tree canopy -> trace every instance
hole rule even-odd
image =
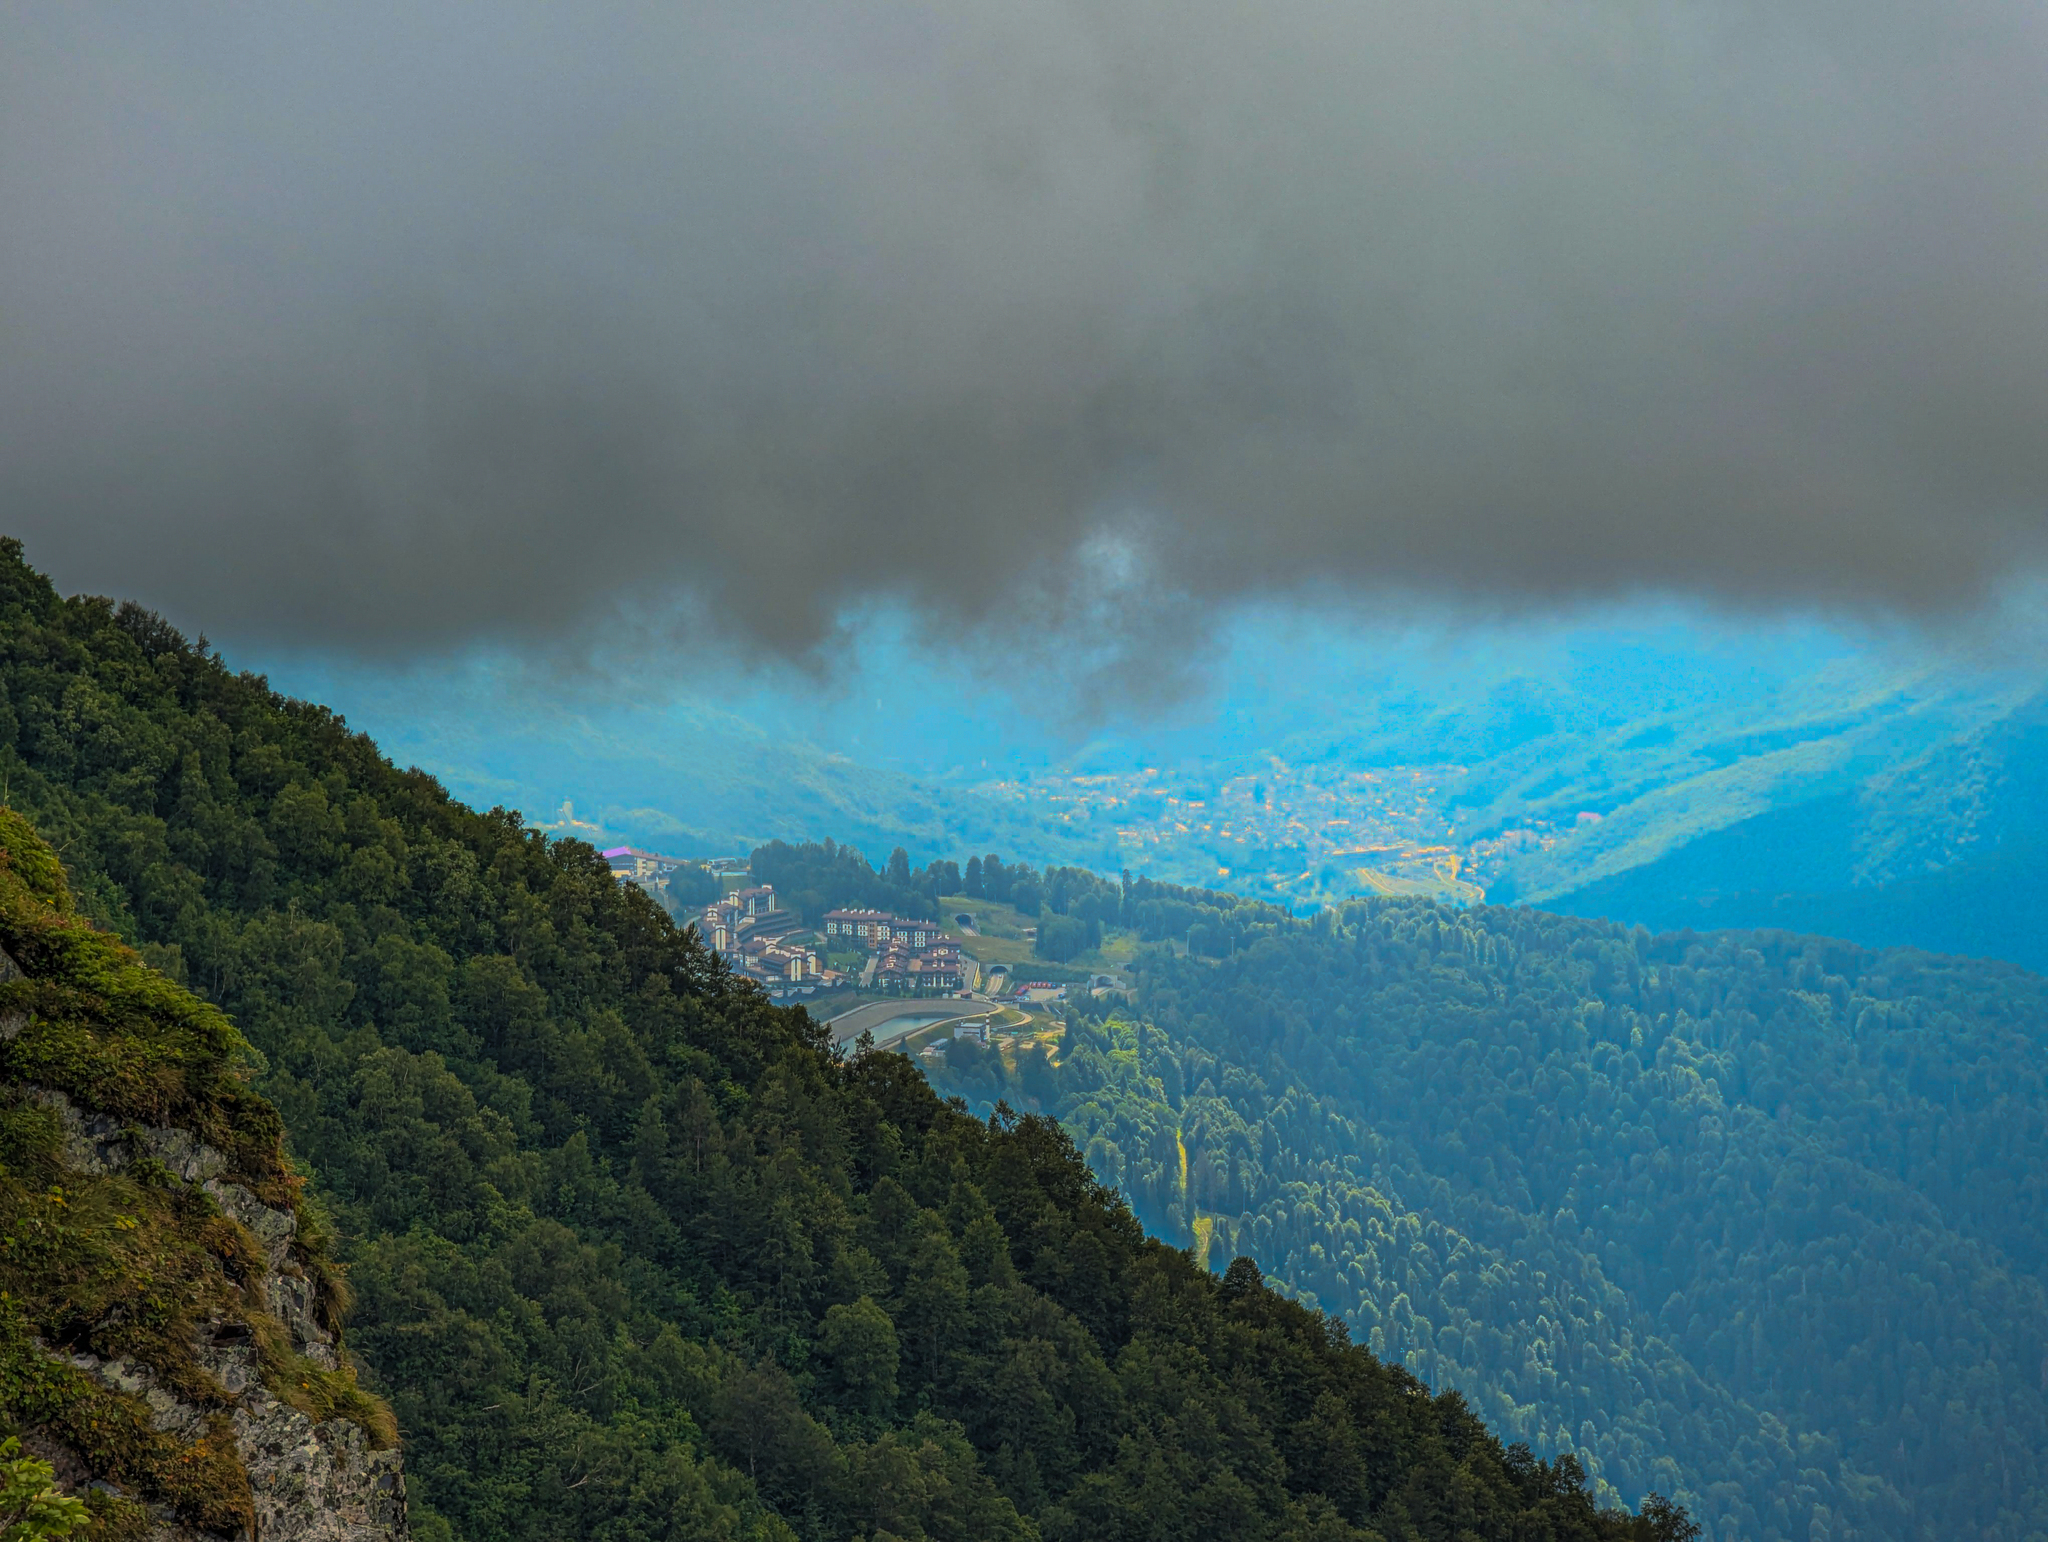
[[[1071,1014],[1056,1062],[1035,1048],[1010,1059],[956,1043],[939,1084],[982,1107],[999,1098],[1058,1117],[1150,1227],[1216,1261],[1251,1253],[1302,1299],[1342,1317],[1372,1349],[1439,1385],[1464,1389],[1493,1427],[1544,1450],[1578,1452],[1596,1481],[1624,1495],[1676,1491],[1717,1538],[2028,1536],[2048,1531],[2048,1295],[2048,981],[2006,964],[1864,948],[1774,932],[1666,935],[1500,907],[1463,910],[1392,898],[1250,927],[1214,961],[1144,950],[1128,1007]]]

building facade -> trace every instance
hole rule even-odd
[[[685,864],[686,859],[666,856],[630,847],[621,846],[604,850],[601,854],[607,861],[615,878],[622,882],[656,883],[664,880]]]
[[[865,909],[836,909],[826,913],[824,921],[824,933],[828,941],[852,942],[872,949],[880,947],[890,939],[896,918],[885,912]]]
[[[914,949],[922,949],[945,940],[944,928],[936,921],[907,918],[872,909],[836,909],[825,914],[824,935],[833,941],[846,940],[878,951],[893,942],[901,942]]]
[[[873,977],[874,983],[881,990],[907,994],[933,994],[957,992],[965,985],[958,946],[948,941],[922,950],[914,950],[905,942],[891,942],[880,954]]]

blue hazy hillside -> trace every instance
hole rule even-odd
[[[1620,806],[1576,852],[1550,852],[1513,875],[1496,898],[1524,898],[1566,911],[1642,922],[1658,929],[1773,926],[1942,951],[2003,956],[2038,968],[2048,964],[2048,827],[2041,798],[2048,789],[2048,696],[2034,689],[2007,700],[1946,699],[1919,711],[1891,702],[1862,718],[1716,765],[1709,745],[1695,745],[1681,774]]]
[[[425,768],[467,802],[518,809],[533,823],[588,839],[614,838],[691,856],[744,853],[767,840],[828,830],[883,853],[899,842],[924,850],[981,848],[990,842],[1078,862],[1102,862],[1113,848],[1067,835],[1011,803],[956,780],[916,775],[817,743],[790,722],[767,727],[707,694],[632,699],[618,695],[586,696],[558,680],[534,680],[508,660],[470,660],[443,670],[394,675],[313,661],[290,661],[270,673],[279,688],[335,702],[352,725],[373,733],[396,761]]]
[[[2048,676],[2022,644],[1873,638],[1816,625],[1743,626],[1649,609],[1549,623],[1373,625],[1242,615],[1182,695],[1073,706],[1061,687],[1005,688],[883,626],[862,636],[859,666],[815,678],[706,669],[600,697],[503,661],[475,658],[398,675],[325,661],[270,661],[281,687],[333,702],[401,759],[418,762],[466,799],[520,808],[536,823],[559,823],[567,800],[587,833],[701,855],[832,833],[880,853],[901,843],[921,858],[987,850],[1229,888],[1303,909],[1364,893],[1515,903],[1663,928],[1781,926],[1877,945],[1911,945],[2048,966],[2048,829],[2041,812]]]

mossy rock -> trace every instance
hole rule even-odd
[[[0,851],[4,851],[8,882],[21,887],[28,899],[62,917],[73,913],[73,902],[61,863],[56,854],[36,833],[27,820],[10,808],[0,807]]]
[[[288,1268],[311,1278],[325,1328],[334,1331],[346,1292],[305,1226],[298,1179],[285,1156],[278,1113],[247,1087],[245,1046],[224,1014],[146,966],[137,953],[76,914],[58,858],[16,812],[0,808],[0,1199],[0,1423],[63,1446],[93,1475],[199,1529],[246,1533],[253,1524],[250,1485],[228,1418],[236,1398],[206,1366],[202,1345],[227,1341],[253,1346],[262,1384],[281,1402],[317,1420],[350,1417],[381,1447],[394,1438],[387,1410],[357,1387],[337,1339],[332,1368],[308,1359],[270,1309],[264,1281],[274,1262],[260,1241],[217,1200],[223,1195],[259,1222],[265,1214],[225,1184],[291,1221]],[[108,1500],[96,1512],[95,1532],[111,1537],[133,1527],[135,1505]],[[204,1153],[176,1173],[154,1152]]]

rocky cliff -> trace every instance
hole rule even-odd
[[[17,815],[0,809],[0,1422],[57,1465],[61,1482],[89,1497],[97,1536],[172,1542],[227,1536],[312,1542],[394,1542],[407,1536],[402,1465],[387,1410],[358,1386],[341,1338],[347,1297],[282,1151],[279,1117],[244,1081],[249,1052],[224,1017],[75,916],[56,858]]]

